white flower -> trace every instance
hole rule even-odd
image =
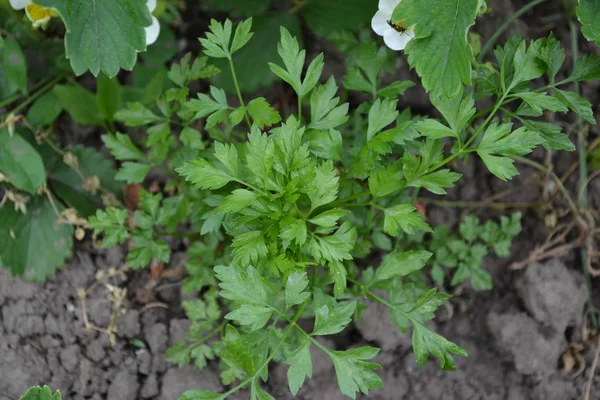
[[[45,8],[41,6],[37,5],[31,3],[31,0],[9,0],[11,7],[16,10],[20,10],[25,9],[26,14],[29,19],[32,23],[35,28],[46,25],[53,16],[57,16],[55,10],[51,8]]]
[[[159,35],[160,31],[160,23],[156,17],[152,16],[152,25],[145,27],[146,35],[146,45],[150,45],[154,43],[157,39]],[[157,4],[157,0],[148,0],[147,6],[151,14],[155,9]],[[15,1],[17,0],[10,0]]]
[[[371,21],[371,25],[376,34],[383,36],[386,45],[393,50],[399,51],[404,49],[409,41],[414,38],[414,28],[413,26],[406,28],[403,21],[395,23],[391,23],[393,11],[402,0],[379,0],[379,9]]]

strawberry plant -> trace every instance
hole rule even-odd
[[[0,2],[9,30],[1,30],[3,69],[0,75],[0,102],[6,110],[0,128],[0,266],[39,282],[50,275],[69,258],[73,235],[81,241],[89,229],[96,244],[107,248],[122,244],[127,250],[126,265],[135,270],[171,261],[170,238],[182,238],[188,249],[183,291],[199,295],[182,305],[192,324],[186,339],[177,341],[165,355],[173,363],[201,368],[218,361],[225,394],[192,387],[181,399],[221,399],[247,388],[252,399],[271,399],[265,388],[271,363],[286,363],[289,391],[295,396],[312,373],[311,349],[317,349],[332,359],[340,392],[351,398],[383,386],[375,359],[380,349],[367,346],[344,349],[326,347],[318,338],[338,334],[367,312],[367,300],[390,308],[391,323],[404,332],[411,331],[414,356],[420,366],[435,357],[442,370],[456,369],[455,357],[467,357],[467,350],[433,331],[427,323],[451,297],[438,288],[469,283],[476,290],[490,289],[493,283],[483,261],[491,249],[497,256],[508,257],[512,239],[521,231],[520,213],[481,223],[476,215],[467,216],[453,233],[450,226],[431,226],[417,206],[418,195],[443,196],[462,178],[454,162],[480,162],[497,180],[508,181],[520,173],[515,164],[537,148],[572,151],[576,147],[559,125],[542,118],[546,113],[573,113],[591,125],[596,123],[591,103],[572,88],[580,82],[600,79],[600,58],[594,54],[579,57],[572,68],[565,66],[565,53],[555,35],[529,41],[516,36],[495,48],[491,58],[474,41],[470,31],[478,16],[488,12],[486,1],[420,0],[343,1],[295,1],[283,12],[267,0],[208,2],[219,11],[231,11],[237,22],[212,20],[200,41],[203,55],[188,54],[174,60],[175,40],[166,22],[176,23],[182,11],[174,2],[136,0],[103,2],[43,0]],[[39,42],[56,45],[40,33],[59,18],[64,22],[65,48],[47,56],[57,64],[50,79],[33,70],[25,54]],[[418,74],[437,116],[417,115],[399,101],[417,83],[393,78],[398,57],[402,57]],[[101,141],[111,160],[87,146],[63,146],[55,123],[64,111],[71,120],[101,132]],[[298,32],[302,20],[316,36],[331,40],[347,58],[343,77],[327,73],[328,56],[306,51]],[[600,40],[592,21],[598,9],[582,0],[577,14],[587,39]],[[289,107],[255,91],[274,82],[284,85]],[[126,207],[122,186],[145,184],[135,205]],[[97,79],[91,88],[72,78],[89,70]],[[114,76],[122,69],[133,70],[130,86]],[[351,29],[369,22],[386,47],[367,30]],[[33,246],[46,255],[41,261]],[[150,179],[159,186],[150,191]]]

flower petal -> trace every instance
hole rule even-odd
[[[391,29],[384,35],[384,41],[387,46],[391,49],[397,51],[404,50],[407,44],[407,43],[414,37],[406,33],[401,33]]]
[[[388,12],[390,17],[396,7],[401,1],[402,0],[379,0],[379,4],[378,6],[379,10]]]
[[[31,3],[31,0],[9,0],[9,2],[12,8],[16,10],[21,10]]]
[[[379,10],[372,19],[371,26],[374,32],[379,36],[383,36],[386,31],[391,27],[388,22],[391,18],[391,14],[389,15]]]
[[[156,8],[157,4],[157,0],[148,0],[147,2],[147,6],[151,14]]]
[[[152,25],[149,25],[151,26],[145,28],[146,34],[146,45],[150,45],[154,43],[157,39],[159,35],[160,31],[160,24],[157,18],[153,16],[152,17]]]

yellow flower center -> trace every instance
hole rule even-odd
[[[54,16],[56,16],[56,11],[51,8],[45,8],[41,6],[32,4],[27,5],[25,10],[28,17],[32,22],[34,26],[39,26],[44,24],[50,20]]]

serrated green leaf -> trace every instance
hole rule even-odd
[[[124,181],[129,184],[139,183],[143,182],[146,177],[152,168],[152,165],[142,163],[124,162],[115,177],[116,180],[120,181]]]
[[[438,1],[404,0],[395,9],[392,18],[393,22],[404,21],[406,26],[415,26],[415,38],[411,40],[406,47],[405,51],[408,55],[408,61],[417,71],[421,77],[423,85],[433,98],[437,98],[443,95],[450,97],[456,96],[464,85],[471,85],[471,62],[473,58],[473,52],[467,40],[467,33],[470,27],[474,24],[479,2],[475,0],[444,0]]]
[[[310,151],[318,157],[320,157],[326,160],[340,161],[342,158],[342,149],[343,143],[342,134],[337,129],[330,129],[327,131],[320,131],[310,130],[304,134],[304,138],[308,141]]]
[[[306,189],[306,193],[311,201],[311,211],[321,206],[332,202],[336,199],[339,185],[339,178],[334,171],[332,162],[328,161],[318,165],[315,169],[315,175],[313,180]]]
[[[428,224],[423,219],[423,214],[419,213],[412,205],[406,204],[401,204],[385,209],[384,226],[384,231],[390,235],[395,237],[397,234],[400,227],[405,233],[411,235],[414,233],[414,229],[416,228],[426,232],[430,232],[432,231]]]
[[[539,53],[538,50],[541,45],[541,41],[533,41],[529,47],[527,47],[525,41],[522,40],[517,47],[513,59],[515,73],[511,82],[507,89],[508,93],[509,92],[518,85],[523,82],[527,82],[540,77],[544,74],[545,70],[538,57]]]
[[[487,128],[481,141],[478,147],[477,152],[491,172],[502,180],[507,180],[518,174],[512,160],[508,158],[494,156],[493,154],[504,156],[524,155],[530,153],[534,147],[544,142],[542,137],[535,132],[527,130],[524,126],[511,133],[512,126],[511,122],[500,125],[492,124]]]
[[[34,197],[27,204],[27,213],[23,214],[12,207],[6,206],[0,208],[0,253],[0,266],[10,270],[13,275],[23,275],[25,279],[37,282],[43,282],[47,277],[52,276],[57,268],[63,267],[66,260],[71,254],[73,226],[59,223],[55,210],[46,197]],[[44,256],[40,257],[39,249],[44,249]],[[61,205],[57,203],[58,212],[62,211]]]
[[[561,45],[555,37],[552,32],[547,39],[545,39],[544,44],[540,49],[538,56],[546,65],[548,69],[548,76],[552,79],[554,78],[562,66],[564,62],[565,58],[565,52]]]
[[[429,329],[424,325],[419,323],[413,325],[413,336],[412,334],[413,349],[417,363],[421,366],[423,366],[431,353],[440,360],[440,367],[444,370],[455,371],[455,363],[451,354],[465,356],[469,355],[465,350]]]
[[[576,146],[572,143],[567,135],[563,133],[561,127],[555,124],[541,121],[525,120],[520,120],[528,130],[538,133],[544,141],[542,145],[548,149],[553,149],[569,151],[574,151]]]
[[[418,178],[409,182],[407,186],[414,187],[422,187],[436,194],[440,195],[447,194],[444,188],[453,187],[455,182],[463,175],[451,171],[447,169],[443,169],[432,173],[421,176]]]
[[[267,324],[271,317],[274,310],[268,306],[260,305],[243,304],[238,308],[224,316],[227,319],[237,321],[240,325],[249,326],[251,331],[255,331],[261,329]]]
[[[100,2],[96,0],[36,0],[36,4],[57,10],[64,22],[67,29],[65,40],[66,55],[70,60],[72,68],[77,75],[82,75],[88,68],[96,77],[101,71],[110,77],[116,76],[120,68],[131,70],[135,64],[138,52],[146,50],[144,27],[150,26],[152,21],[145,0],[107,0]]]
[[[177,173],[193,184],[196,188],[209,189],[213,190],[218,189],[226,185],[230,182],[235,180],[235,178],[224,171],[218,168],[211,163],[203,159],[199,159],[184,164],[184,165],[176,169]]]
[[[204,143],[202,139],[202,134],[197,130],[189,127],[185,127],[181,132],[179,137],[181,141],[185,146],[195,150],[201,150],[205,148]]]
[[[26,191],[33,195],[46,181],[46,173],[43,161],[37,150],[27,141],[17,133],[11,136],[6,126],[5,126],[0,129],[0,172],[4,174],[13,185],[18,188]]]
[[[403,176],[400,164],[395,163],[382,169],[370,172],[369,182],[369,189],[374,196],[379,197],[383,197],[392,193],[404,187],[404,183],[402,180]]]
[[[481,141],[478,147],[478,152],[489,153],[494,153],[507,156],[514,155],[525,155],[531,152],[534,147],[542,143],[541,139],[537,133],[528,131],[523,127],[511,132],[512,128],[512,123],[506,123],[501,125],[492,124],[487,128]]]
[[[91,229],[93,229],[96,235],[101,234],[105,234],[101,245],[105,248],[109,248],[126,241],[128,237],[128,234],[126,224],[128,214],[127,210],[111,207],[105,210],[97,210],[96,215],[89,218],[89,225]]]
[[[218,123],[224,120],[226,115],[225,113],[229,108],[225,92],[221,89],[211,86],[210,91],[212,98],[203,93],[198,93],[198,99],[193,99],[185,103],[185,107],[190,111],[196,113],[194,119],[199,119],[208,117],[206,127],[208,129],[212,128]]]
[[[396,81],[391,84],[385,87],[378,90],[377,94],[380,96],[393,99],[397,98],[401,96],[409,89],[415,86],[415,83],[411,81]]]
[[[556,98],[560,101],[571,110],[576,113],[582,118],[591,124],[595,125],[596,121],[593,114],[592,105],[587,99],[581,96],[574,92],[564,91],[556,88]]]
[[[315,312],[316,319],[313,331],[310,335],[315,336],[320,336],[336,334],[342,331],[351,322],[351,318],[356,308],[356,301],[348,302],[339,303],[332,307],[327,305],[322,306],[317,308]]]
[[[140,103],[128,103],[127,108],[121,110],[114,116],[116,120],[121,121],[126,125],[132,127],[137,127],[151,124],[162,121],[165,119],[157,115]]]
[[[222,289],[219,296],[243,304],[251,304],[266,305],[270,288],[266,286],[259,274],[254,267],[250,266],[246,267],[228,266],[216,266],[214,269],[217,279],[221,282],[218,286]]]
[[[572,74],[568,79],[568,81],[575,81],[579,82],[582,81],[595,80],[600,79],[600,56],[593,54],[586,54],[576,61],[574,70]]]
[[[224,23],[220,23],[212,18],[209,27],[210,32],[206,32],[206,38],[201,38],[199,39],[204,49],[204,53],[210,57],[217,58],[227,58],[231,56],[230,50],[230,46],[232,31],[232,22],[227,18]]]
[[[373,137],[387,126],[394,122],[398,116],[397,105],[397,100],[387,99],[381,100],[377,99],[372,106],[369,112],[368,121],[367,141],[371,140]]]
[[[272,396],[259,386],[258,379],[256,379],[252,381],[250,395],[250,400],[275,400],[273,396]]]
[[[299,347],[286,357],[286,361],[290,366],[287,372],[288,384],[291,393],[295,396],[304,383],[306,377],[312,378],[312,361],[310,351],[310,344],[308,341],[304,341],[300,347]]]
[[[24,396],[20,397],[19,400],[61,400],[62,398],[60,391],[57,391],[53,393],[50,387],[46,386],[42,387],[38,386],[31,388],[26,392]]]
[[[334,78],[330,77],[326,84],[317,87],[313,92],[310,99],[311,113],[311,122],[308,127],[317,130],[326,130],[335,128],[345,123],[348,119],[348,114],[349,104],[345,103],[341,105],[338,105],[340,101],[339,97],[335,97],[337,93],[338,88]]]
[[[310,293],[304,291],[308,285],[309,281],[306,272],[298,272],[289,276],[286,282],[285,291],[286,307],[289,308],[293,306],[301,304],[307,300],[310,296]]]
[[[284,63],[285,69],[273,63],[269,63],[269,66],[272,72],[280,78],[292,86],[292,87],[299,96],[303,97],[305,94],[302,90],[302,75],[305,59],[306,50],[300,50],[300,47],[297,38],[293,37],[287,29],[283,25],[280,29],[280,40],[277,46],[278,53]]]
[[[258,195],[254,192],[249,190],[243,189],[235,189],[230,195],[226,196],[222,203],[218,207],[215,212],[223,214],[234,213],[239,211],[245,208],[257,199]]]
[[[515,96],[522,99],[535,111],[539,113],[543,113],[543,110],[548,110],[556,112],[564,112],[568,111],[567,106],[557,98],[547,95],[547,93],[537,92],[524,92],[515,94]]]
[[[282,244],[285,250],[289,247],[292,242],[295,242],[296,245],[301,246],[306,242],[308,233],[306,224],[304,220],[296,219],[290,217],[280,220],[280,232],[279,236],[282,240]]]
[[[261,130],[266,126],[271,126],[280,122],[281,122],[281,117],[278,111],[274,110],[270,105],[265,98],[261,97],[254,99],[248,103],[246,108],[253,120]]]
[[[333,209],[324,212],[308,220],[310,222],[316,225],[326,228],[334,227],[339,219],[349,214],[349,212],[345,210],[339,209]]]
[[[251,231],[236,236],[233,240],[232,244],[234,261],[246,266],[251,263],[255,263],[263,257],[267,255],[268,250],[266,245],[264,236],[262,231]]]
[[[165,359],[181,367],[185,366],[189,364],[191,360],[191,356],[190,354],[192,346],[184,341],[182,340],[176,340],[171,347],[166,350],[165,355]]]
[[[342,298],[346,289],[347,285],[347,275],[348,273],[343,263],[338,261],[330,263],[330,273],[332,277],[334,285],[334,294],[335,298]]]
[[[406,276],[415,271],[422,269],[433,254],[422,250],[413,250],[399,253],[395,252],[389,253],[375,272],[374,282],[383,281],[397,277]]]
[[[355,400],[356,394],[359,391],[367,395],[370,389],[377,389],[383,387],[383,383],[380,377],[374,371],[382,368],[379,364],[363,361],[374,358],[379,353],[380,349],[369,347],[360,347],[354,349],[343,351],[329,351],[328,354],[334,363],[338,384],[342,393]]]
[[[514,162],[511,158],[505,157],[494,156],[489,154],[483,153],[479,153],[480,157],[492,174],[493,174],[500,179],[506,181],[519,174],[518,170],[514,166]]]
[[[132,242],[134,246],[130,251],[126,259],[126,262],[128,266],[134,269],[138,269],[147,267],[150,261],[154,260],[165,263],[169,261],[171,253],[171,250],[168,244],[162,240],[153,240],[142,234],[132,233]]]
[[[297,14],[282,10],[262,14],[252,13],[254,37],[250,42],[233,56],[233,60],[236,70],[236,74],[242,91],[246,93],[254,93],[258,88],[267,86],[273,83],[277,77],[270,71],[269,63],[277,59],[277,48],[280,35],[280,26],[286,27],[294,35],[300,35],[300,22]],[[232,82],[232,77],[227,64],[218,64],[224,70],[216,79],[216,84],[230,93],[235,93],[235,88]],[[238,2],[235,8],[239,8],[241,3]]]
[[[415,127],[420,134],[427,137],[434,139],[440,139],[446,137],[456,137],[456,132],[436,120],[430,119],[424,119],[426,120],[418,121],[415,125]]]
[[[600,2],[597,0],[578,0],[577,16],[582,25],[582,29],[581,30],[584,36],[589,40],[595,42],[597,46],[600,46],[600,27],[598,23],[600,19]]]
[[[476,112],[475,101],[472,95],[467,95],[463,97],[463,91],[461,90],[457,96],[453,98],[444,96],[436,99],[432,99],[432,104],[440,111],[451,128],[455,133],[455,137],[461,137],[461,133],[469,124],[469,122]]]
[[[126,160],[145,161],[145,155],[131,140],[126,134],[117,133],[115,135],[109,134],[102,135],[102,140],[113,156],[118,160]]]
[[[245,46],[250,40],[253,36],[253,33],[250,31],[252,27],[252,18],[249,18],[238,25],[235,31],[234,37],[232,42],[231,47],[230,53],[233,54]]]

